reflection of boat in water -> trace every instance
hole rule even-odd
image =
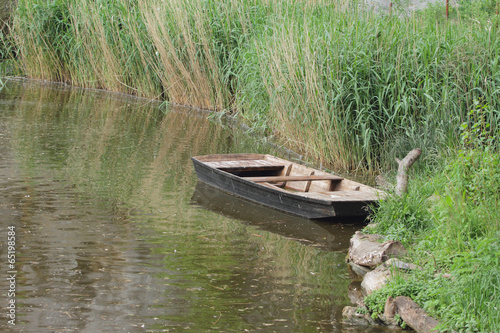
[[[363,218],[333,218],[327,221],[314,221],[290,215],[248,201],[226,193],[216,188],[202,182],[198,182],[192,197],[192,203],[216,213],[243,221],[245,223],[256,226],[264,230],[275,233],[288,238],[293,239],[308,245],[317,246],[327,250],[338,251],[347,250],[352,235],[362,226]]]
[[[226,155],[210,155],[191,157],[199,180],[229,193],[280,211],[311,219],[317,219],[346,216],[368,216],[368,208],[369,204],[375,204],[384,196],[383,192],[369,186],[315,169],[269,155],[255,154],[230,154]]]

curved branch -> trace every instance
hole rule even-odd
[[[398,171],[396,179],[397,179],[397,184],[395,190],[396,195],[400,196],[405,193],[406,193],[408,184],[408,170],[412,165],[419,157],[421,153],[421,148],[416,148],[409,152],[406,157],[402,160],[396,159],[399,165]]]

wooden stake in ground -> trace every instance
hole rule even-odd
[[[396,159],[399,165],[397,176],[397,184],[395,190],[396,195],[400,196],[405,193],[406,193],[407,189],[408,181],[408,170],[412,165],[419,157],[421,153],[421,148],[416,148],[409,152],[406,157],[402,160]]]

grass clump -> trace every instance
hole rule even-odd
[[[468,122],[463,122],[461,136],[463,145],[458,154],[446,158],[440,170],[418,176],[409,192],[401,197],[393,197],[383,202],[375,218],[377,224],[375,232],[386,234],[388,238],[401,240],[412,253],[412,258],[422,269],[405,276],[397,277],[383,289],[369,296],[366,301],[373,312],[381,314],[387,296],[409,296],[440,320],[440,329],[463,331],[494,332],[500,330],[500,270],[498,265],[500,261],[500,176],[500,129],[491,126],[491,117],[496,116],[486,104],[476,103],[469,116]]]

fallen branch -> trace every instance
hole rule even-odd
[[[416,148],[409,152],[406,157],[402,160],[396,159],[396,160],[399,165],[397,176],[397,184],[395,190],[396,195],[400,196],[405,193],[406,193],[408,184],[408,173],[407,173],[409,169],[412,165],[419,157],[421,153],[421,148]]]

